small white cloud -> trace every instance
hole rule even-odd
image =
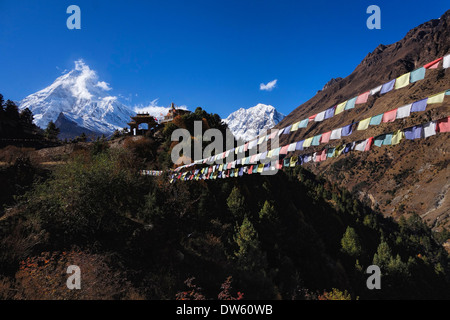
[[[104,91],[108,91],[113,89],[108,85],[110,84],[103,81],[98,81],[96,85],[98,87],[104,90]]]
[[[274,89],[273,88],[276,86],[277,80],[276,78],[275,80],[271,81],[266,84],[262,83],[260,85],[260,90],[270,91]]]

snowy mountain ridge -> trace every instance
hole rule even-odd
[[[272,128],[282,120],[285,116],[276,110],[273,106],[260,103],[255,106],[247,109],[241,108],[230,114],[227,118],[223,120],[237,139],[249,140],[257,136],[261,133]]]

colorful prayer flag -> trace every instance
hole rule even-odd
[[[411,110],[412,104],[409,104],[398,108],[397,110],[396,119],[400,119],[405,118],[410,116],[410,112]]]
[[[380,115],[373,116],[370,120],[369,126],[370,125],[378,125],[380,124],[382,120],[383,114],[378,114]]]
[[[349,136],[352,132],[352,128],[353,124],[353,123],[346,126],[342,127],[341,134],[343,136]]]
[[[450,66],[450,54],[446,54],[448,55],[444,56],[443,61],[443,68],[449,68]]]
[[[439,58],[425,65],[424,66],[425,69],[436,69],[438,67],[439,63],[442,59],[442,58],[443,57]]]
[[[442,133],[443,132],[450,132],[450,116],[445,118],[444,118],[437,121],[437,131]]]
[[[303,148],[310,147],[313,139],[313,137],[308,137],[310,138],[305,139],[303,144]]]
[[[396,79],[394,79],[390,81],[384,84],[383,84],[381,89],[380,94],[384,94],[392,90],[394,87]]]
[[[340,128],[332,130],[330,138],[332,140],[341,139],[341,134],[342,128]]]
[[[384,113],[383,115],[382,122],[384,122],[382,123],[391,122],[395,121],[397,112],[397,109],[397,108]]]
[[[410,73],[410,83],[412,83],[416,82],[420,80],[423,80],[425,76],[426,70],[424,67],[422,67],[415,70]]]
[[[423,129],[422,125],[417,125],[419,126],[415,126],[408,128],[404,129],[404,134],[406,139],[411,140],[418,139],[422,137],[423,133]]]
[[[344,111],[345,107],[347,103],[347,101],[346,101],[342,103],[341,103],[336,106],[335,115],[336,115]]]
[[[397,78],[395,84],[395,89],[399,89],[408,86],[410,82],[409,83],[410,78],[410,74],[409,72]]]
[[[435,121],[431,121],[431,122],[424,124],[423,129],[424,127],[424,138],[426,138],[432,136],[436,134],[436,123]]]
[[[359,95],[356,100],[355,104],[362,104],[367,102],[370,92],[371,91],[368,91],[364,93]]]
[[[355,97],[347,101],[347,103],[345,107],[345,110],[353,109],[355,106],[355,104],[357,97]]]
[[[403,139],[404,135],[403,131],[402,130],[398,130],[393,134],[391,142],[391,145],[395,145],[399,143]]]
[[[325,111],[321,111],[323,112],[318,113],[314,119],[315,122],[320,122],[324,120],[325,116]]]
[[[369,116],[369,118],[362,120],[358,123],[357,130],[366,130],[368,127],[371,119]]]
[[[379,86],[370,90],[370,95],[374,95],[379,92],[381,91],[382,85]]]
[[[312,141],[311,144],[312,146],[316,146],[320,145],[320,142],[321,134],[314,136]]]
[[[320,139],[320,143],[328,143],[330,139],[331,135],[331,131],[325,133],[323,133]]]
[[[303,150],[303,146],[304,140],[300,140],[302,141],[298,141],[296,144],[296,150]]]
[[[444,101],[445,95],[445,91],[440,93],[439,93],[432,96],[428,98],[427,103],[427,104],[442,103]]]
[[[425,111],[427,104],[428,97],[424,99],[420,100],[413,103],[412,102],[411,110],[409,111],[414,112]]]
[[[334,106],[330,108],[325,111],[325,115],[324,119],[328,119],[334,116],[335,108]]]

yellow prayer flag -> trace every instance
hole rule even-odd
[[[393,134],[391,142],[391,145],[395,145],[399,143],[403,139],[404,135],[403,131],[402,130],[398,130]]]
[[[311,137],[306,139],[305,139],[303,144],[303,148],[310,147],[313,139],[313,137]]]
[[[257,172],[259,173],[263,172],[264,164],[259,164],[258,167]]]
[[[298,156],[294,156],[290,158],[290,167],[294,167],[296,164],[298,160]]]
[[[427,99],[427,104],[440,103],[442,103],[444,100],[445,95],[445,91],[443,92],[432,96]]]
[[[403,88],[409,84],[410,77],[410,73],[407,73],[397,78],[395,82],[395,89]]]
[[[370,124],[371,117],[368,118],[363,120],[359,122],[358,127],[357,125],[357,130],[366,130],[369,126],[369,122]]]
[[[298,130],[298,127],[300,123],[300,121],[295,123],[292,125],[292,126],[290,131],[293,132]]]
[[[338,104],[335,111],[335,115],[336,115],[342,112],[343,111],[344,111],[347,101],[344,102],[339,104]]]

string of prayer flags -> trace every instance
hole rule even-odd
[[[444,101],[445,95],[445,91],[440,93],[439,93],[432,96],[428,97],[427,104],[442,103]]]
[[[397,110],[396,119],[400,119],[405,118],[410,116],[410,115],[412,104],[409,104],[398,108]]]
[[[382,120],[383,114],[378,114],[380,115],[373,116],[370,120],[369,126],[370,125],[378,125],[380,124]]]
[[[450,116],[439,120],[437,123],[437,131],[442,133],[443,132],[450,132]]]
[[[381,89],[380,94],[384,94],[392,90],[394,87],[396,79],[394,79],[390,81],[384,84],[383,84]]]
[[[409,83],[410,78],[410,74],[409,72],[397,78],[395,82],[395,89],[399,89],[408,86],[410,82]]]
[[[422,67],[415,70],[410,73],[410,83],[412,83],[416,82],[425,78],[426,69],[423,67]]]
[[[432,136],[436,134],[436,123],[435,121],[431,121],[431,122],[424,124],[423,129],[424,127],[424,138],[426,138]]]
[[[450,66],[450,54],[447,54],[447,55],[443,57],[443,68],[449,68]]]
[[[371,91],[368,91],[364,93],[359,95],[356,100],[355,104],[362,104],[367,102],[370,92]]]
[[[371,119],[369,116],[369,118],[362,120],[358,123],[357,130],[366,130],[369,126],[369,124]]]
[[[353,109],[355,106],[355,104],[357,97],[355,97],[347,101],[347,103],[345,107],[345,110]]]
[[[443,57],[439,58],[425,65],[424,66],[425,69],[436,69],[438,67],[439,63],[442,59],[442,58]]]
[[[409,111],[413,112],[416,112],[425,111],[427,104],[428,97],[424,99],[420,100],[412,103],[411,110]]]
[[[404,132],[401,130],[397,130],[392,136],[391,145],[395,145],[399,143],[403,139],[404,135]]]
[[[397,112],[397,109],[394,109],[384,113],[383,115],[382,122],[384,123],[388,122],[392,122],[395,121]]]

